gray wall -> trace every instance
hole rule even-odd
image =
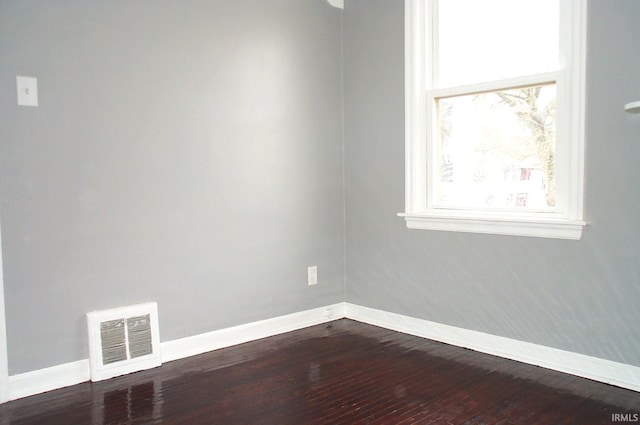
[[[346,300],[362,305],[640,366],[640,242],[640,199],[635,183],[640,180],[640,117],[622,112],[623,103],[639,99],[640,3],[634,0],[590,0],[585,214],[590,223],[581,242],[411,230],[396,215],[404,206],[403,4],[396,0],[347,0],[343,13],[321,0],[134,0],[51,0],[0,1],[0,175],[0,177],[0,201],[10,374],[19,373],[86,358],[85,312],[151,300],[159,302],[162,340],[169,340]],[[38,76],[41,107],[34,109],[15,106],[15,75]],[[306,284],[306,266],[319,265],[320,285],[310,288]],[[343,178],[342,108],[344,104],[344,174]]]
[[[640,116],[624,113],[623,104],[640,99],[640,26],[640,3],[636,0],[589,0],[589,13],[585,216],[589,223],[581,241],[572,241],[411,230],[395,215],[404,208],[403,25],[403,2],[383,0],[348,0],[344,13],[345,147],[347,301],[419,318],[640,366],[640,195],[637,184],[640,179]]]
[[[162,340],[170,340],[342,301],[344,297],[344,235],[341,65],[341,12],[321,0],[54,0],[1,0],[0,7],[0,204],[10,375],[87,358],[85,312],[155,300],[159,305]],[[16,107],[15,75],[38,77],[40,108]],[[308,288],[306,272],[309,265],[318,265],[320,285]]]

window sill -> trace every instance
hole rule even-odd
[[[400,213],[399,216],[404,217],[408,228],[413,229],[449,231],[521,236],[563,239],[580,240],[586,221],[568,219],[555,216],[543,217],[528,215],[507,215],[473,214],[449,210],[444,212],[439,211],[419,213]]]

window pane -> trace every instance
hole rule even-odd
[[[556,88],[554,84],[476,94],[442,98],[436,100],[438,115],[438,132],[436,178],[434,202],[436,207],[457,207],[462,208],[547,210],[555,206],[554,175],[554,165],[556,114]]]
[[[440,0],[438,6],[437,60],[437,87],[455,86],[556,70],[558,65],[559,43],[559,9],[558,0]]]

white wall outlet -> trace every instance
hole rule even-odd
[[[18,105],[23,106],[29,106],[38,107],[38,96],[37,79],[33,77],[18,76],[16,77],[17,87],[17,101]]]
[[[308,268],[308,286],[317,285],[318,281],[317,270],[317,266],[311,266],[309,267]]]

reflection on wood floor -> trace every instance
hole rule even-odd
[[[86,383],[0,405],[1,425],[149,424],[274,424],[386,424],[596,424],[611,423],[618,419],[633,419],[640,411],[640,393],[371,326],[345,319],[165,364],[161,367],[97,383]]]

